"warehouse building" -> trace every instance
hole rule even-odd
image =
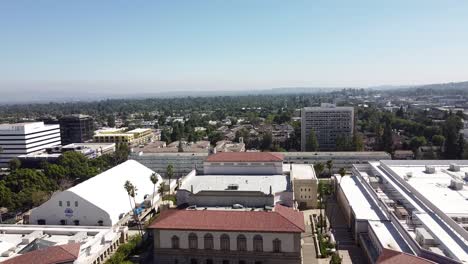
[[[149,205],[152,198],[154,202],[159,201],[159,194],[153,194],[153,185],[150,180],[150,177],[154,172],[150,169],[133,160],[129,160],[67,190],[52,196],[48,201],[32,210],[30,217],[30,223],[34,224],[49,225],[75,225],[98,226],[113,226],[119,224],[119,222],[126,214],[132,210],[130,204],[129,197],[124,187],[125,181],[130,181],[137,189],[137,194],[135,198],[137,204],[145,203]],[[156,191],[162,182],[162,178],[158,175],[159,180],[156,189]]]

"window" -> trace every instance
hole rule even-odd
[[[213,249],[214,246],[213,241],[213,236],[209,233],[207,234],[205,234],[204,239],[204,249]]]
[[[243,235],[238,235],[237,240],[237,250],[240,251],[245,251],[247,250],[246,241],[246,237]]]
[[[37,222],[38,225],[45,225],[46,224],[46,220],[42,219],[38,219]]]
[[[277,238],[273,240],[273,252],[281,252],[281,240],[280,240]]]
[[[191,259],[190,262],[190,264],[198,264],[198,263],[197,259]]]
[[[238,264],[246,264],[246,261],[243,260],[239,260]]]
[[[189,242],[189,248],[192,249],[197,249],[198,247],[198,238],[196,234],[194,233],[190,233],[188,238]]]
[[[214,263],[212,259],[207,259],[206,262],[206,264],[213,264]]]
[[[78,220],[74,220],[73,223],[74,221],[74,225],[79,226],[80,225],[80,221]]]
[[[75,201],[75,207],[78,207],[78,201]]]
[[[179,247],[179,238],[177,236],[173,236],[171,239],[172,244],[172,248],[174,249],[178,249]]]
[[[224,260],[223,259],[222,264],[229,264],[229,260]]]
[[[253,241],[254,251],[259,252],[263,251],[263,238],[259,235],[255,235]]]
[[[59,206],[62,207],[62,201],[59,201]]]
[[[70,201],[67,201],[67,207],[71,206],[70,205]]]
[[[227,234],[223,234],[222,236],[221,234],[220,241],[220,246],[221,250],[229,251],[230,249],[230,239],[228,235]],[[224,264],[224,261],[223,262]]]
[[[99,220],[98,223],[99,226],[103,226],[103,220]]]
[[[61,220],[60,221],[61,226],[62,225],[66,225],[67,224],[67,220],[63,219]]]

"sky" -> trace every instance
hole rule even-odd
[[[468,1],[457,0],[327,1],[242,0],[228,1],[179,0],[155,1],[88,1],[0,0],[0,91],[17,93],[27,91],[66,91],[77,94],[96,90],[129,93],[182,90],[239,89],[263,89],[281,87],[364,87],[380,85],[406,85],[464,81],[468,80]]]

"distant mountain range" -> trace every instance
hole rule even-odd
[[[133,92],[123,92],[117,93],[109,92],[87,91],[80,91],[76,89],[71,90],[67,89],[61,90],[56,89],[52,90],[46,90],[38,91],[39,89],[6,90],[9,89],[4,87],[5,91],[0,90],[0,104],[36,103],[59,102],[88,101],[92,101],[110,99],[135,98],[145,98],[158,97],[162,98],[177,97],[186,97],[190,96],[195,97],[220,96],[258,95],[298,94],[309,93],[323,93],[340,90],[347,88],[360,88],[362,87],[284,87],[280,88],[263,89],[219,90],[183,90],[177,91],[145,92],[141,93]],[[468,89],[468,81],[464,82],[458,82],[423,85],[404,85],[398,86],[384,85],[361,88],[374,90],[412,89],[416,88],[435,89]]]

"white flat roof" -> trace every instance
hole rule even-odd
[[[371,228],[384,248],[390,249],[403,252],[412,253],[412,251],[398,231],[393,224],[389,221],[369,221],[368,223],[370,228]]]
[[[191,190],[193,185],[193,192],[196,193],[202,191],[223,191],[227,189],[229,185],[233,184],[238,185],[238,191],[260,191],[267,194],[270,192],[270,186],[271,186],[273,194],[287,190],[288,184],[288,176],[284,175],[198,175],[189,178],[183,182],[180,189]]]
[[[425,172],[425,165],[420,163],[405,163],[401,164],[387,163],[386,161],[387,166],[401,178],[403,178],[409,173],[413,174],[406,182],[413,187],[432,203],[446,214],[449,215],[464,215],[468,216],[468,187],[466,182],[462,190],[456,190],[449,188],[451,180],[455,178],[462,180],[464,179],[466,173],[468,173],[468,161],[445,162],[446,165],[434,163],[430,161],[425,164],[435,167],[436,172],[433,174],[429,174]],[[455,163],[460,165],[460,172],[454,172],[449,170],[450,163]]]
[[[292,166],[291,177],[295,179],[304,180],[310,180],[317,179],[313,165],[307,164],[292,164]],[[287,165],[289,164],[284,164]]]
[[[70,239],[76,234],[82,232],[86,233],[79,242],[82,246],[80,250],[80,258],[87,258],[85,251],[87,246],[91,246],[91,252],[98,252],[102,249],[101,241],[101,237],[105,236],[106,237],[110,236],[114,238],[119,234],[113,228],[107,227],[72,226],[23,225],[0,225],[0,232],[2,233],[0,237],[0,262],[18,256],[18,252],[19,252],[32,243],[21,243],[24,236],[31,234],[36,231],[41,231],[43,235],[37,234],[37,238],[44,243],[52,246],[68,244]],[[16,247],[15,254],[3,258],[2,253],[11,249]]]
[[[377,207],[372,199],[365,189],[356,181],[358,181],[357,177],[353,176],[344,176],[346,177],[341,177],[340,186],[354,213],[356,219],[375,220],[386,220],[384,215],[380,213],[380,208]]]

